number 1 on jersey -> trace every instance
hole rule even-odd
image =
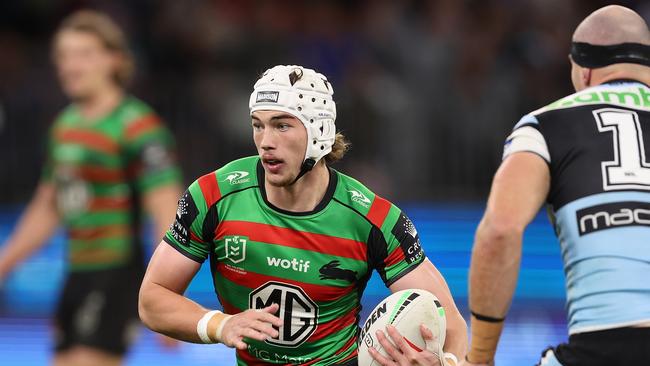
[[[597,122],[599,132],[613,132],[613,142],[614,160],[601,163],[603,182],[603,189],[607,191],[611,190],[634,189],[650,190],[650,165],[646,160],[642,130],[637,113],[629,110],[608,108],[592,111]]]

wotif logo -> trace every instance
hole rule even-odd
[[[361,192],[357,190],[349,190],[347,191],[351,194],[351,198],[354,202],[358,203],[367,208],[370,204],[371,202],[369,198],[367,197]]]
[[[292,260],[273,257],[267,257],[267,262],[269,266],[300,272],[308,272],[310,265],[310,261],[300,260],[293,258]]]
[[[249,173],[245,171],[235,171],[228,173],[224,181],[228,181],[231,185],[239,184],[249,182],[250,180]]]

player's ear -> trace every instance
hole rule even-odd
[[[581,76],[583,84],[586,87],[590,87],[591,85],[592,73],[592,69],[588,68],[581,68]]]

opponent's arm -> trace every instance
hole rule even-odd
[[[488,364],[493,360],[504,319],[510,305],[517,281],[522,249],[522,240],[524,229],[533,219],[546,199],[550,185],[550,173],[548,165],[540,156],[530,152],[517,152],[506,158],[495,175],[485,213],[477,229],[472,255],[469,278],[469,307],[473,314],[471,320],[472,339],[467,357],[467,361],[478,364]]]
[[[52,236],[56,229],[59,221],[58,214],[56,208],[56,194],[54,184],[47,182],[42,182],[38,186],[34,195],[18,223],[13,232],[5,242],[0,252],[0,284],[5,276],[19,263],[45,244],[48,238]]]
[[[188,258],[166,243],[162,242],[157,248],[153,255],[142,283],[139,296],[139,314],[144,324],[154,331],[188,342],[203,343],[207,341],[200,337],[197,330],[200,320],[210,311],[182,295],[200,267],[199,263]],[[248,346],[243,342],[244,337],[260,340],[264,340],[268,337],[275,337],[279,334],[271,325],[278,327],[283,323],[273,315],[278,309],[279,305],[275,304],[259,311],[249,310],[233,316],[218,313],[207,318],[207,328],[204,336],[208,337],[207,343],[214,342],[220,342],[232,347],[244,349]]]

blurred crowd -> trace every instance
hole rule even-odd
[[[67,103],[59,87],[50,60],[50,39],[60,20],[71,11],[86,7],[107,11],[126,31],[137,60],[137,73],[130,91],[157,109],[176,136],[179,156],[187,183],[237,157],[254,154],[247,103],[253,84],[262,71],[276,64],[297,64],[314,68],[328,76],[333,85],[338,109],[337,127],[347,135],[353,144],[348,156],[336,168],[353,174],[379,193],[397,201],[448,200],[472,200],[484,198],[492,176],[500,161],[503,140],[522,115],[572,92],[567,55],[572,31],[585,15],[609,2],[592,0],[403,0],[352,1],[232,0],[61,0],[57,1],[11,0],[0,3],[0,204],[18,204],[26,201],[36,184],[43,161],[47,131],[56,115]],[[650,2],[620,1],[624,4],[650,19]]]

